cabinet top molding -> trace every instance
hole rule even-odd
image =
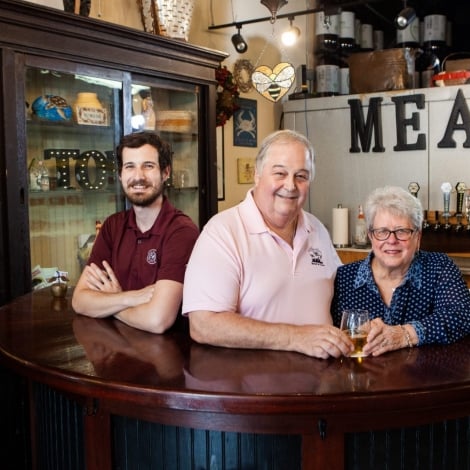
[[[227,57],[226,53],[187,43],[183,41],[155,35],[134,29],[66,12],[56,9],[17,0],[1,0],[0,5],[0,45],[7,46],[14,45],[16,50],[23,50],[29,54],[44,55],[68,59],[72,55],[92,65],[109,66],[127,64],[129,70],[146,72],[150,70],[161,71],[166,69],[174,75],[176,66],[175,61],[186,65],[181,74],[189,77],[194,77],[191,66],[208,68],[207,80],[215,81],[213,70]]]

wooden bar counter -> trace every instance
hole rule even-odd
[[[226,349],[199,345],[190,340],[186,326],[176,327],[164,335],[154,335],[134,329],[112,319],[92,319],[74,314],[69,298],[56,300],[47,289],[18,298],[0,309],[0,363],[15,376],[25,378],[30,402],[31,442],[33,468],[92,470],[123,469],[233,469],[333,470],[354,469],[470,469],[470,337],[450,346],[427,346],[393,352],[377,358],[320,360],[289,352]]]

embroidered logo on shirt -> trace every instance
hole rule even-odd
[[[311,247],[308,251],[311,258],[311,264],[314,265],[324,266],[324,264],[322,258],[322,254],[321,250],[312,248]]]
[[[157,263],[157,251],[156,249],[152,249],[148,251],[147,256],[147,263],[152,265]]]

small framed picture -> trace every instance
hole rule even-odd
[[[255,158],[240,158],[237,160],[238,168],[238,184],[250,184],[254,183],[255,163]]]
[[[241,98],[236,101],[240,108],[233,114],[233,132],[234,146],[257,147],[257,100]]]

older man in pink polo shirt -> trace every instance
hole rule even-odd
[[[336,270],[341,263],[325,228],[316,217],[302,210],[314,172],[313,148],[305,136],[293,131],[286,130],[273,133],[262,142],[256,161],[255,185],[240,204],[216,215],[208,222],[195,245],[186,271],[183,295],[183,313],[189,316],[191,337],[198,342],[220,346],[239,348],[256,348],[295,351],[319,358],[337,357],[351,353],[352,345],[346,335],[332,325],[330,307]]]

